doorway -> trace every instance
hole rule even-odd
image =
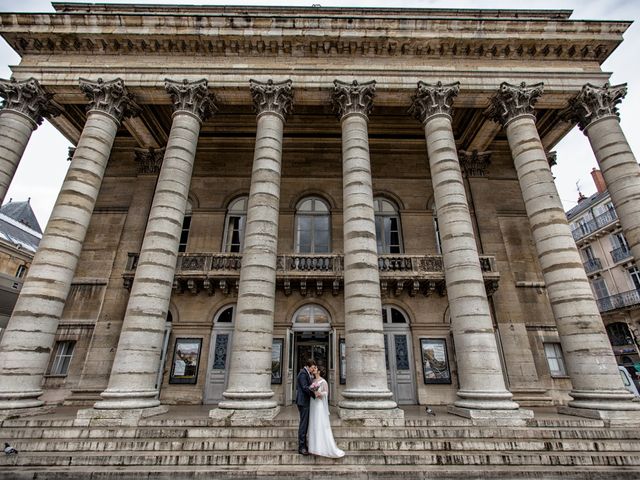
[[[235,311],[235,305],[230,305],[222,308],[214,318],[214,324],[211,335],[207,376],[204,398],[203,404],[216,404],[223,400],[223,393],[226,389],[228,380],[227,375],[230,362],[230,351],[233,332],[233,327]]]
[[[412,344],[410,327],[405,313],[396,307],[385,305],[383,309],[383,323],[388,387],[393,394],[393,399],[400,405],[408,405],[417,403],[415,383],[415,372],[413,367]]]

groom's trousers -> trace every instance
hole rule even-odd
[[[307,449],[307,434],[309,419],[309,413],[310,409],[309,405],[303,406],[298,405],[298,408],[300,416],[300,420],[298,434],[298,449],[300,450]]]

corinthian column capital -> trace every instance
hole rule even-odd
[[[178,112],[188,113],[198,118],[200,122],[203,122],[215,113],[218,109],[215,103],[215,97],[213,93],[209,93],[207,80],[203,79],[198,81],[190,82],[186,79],[179,81],[165,79],[165,89],[170,96],[174,106],[174,114]]]
[[[347,115],[352,114],[360,114],[367,118],[373,107],[373,100],[375,93],[375,80],[360,84],[355,80],[351,83],[342,82],[338,80],[334,80],[334,89],[332,97],[333,108],[341,119]]]
[[[593,122],[601,118],[609,116],[619,117],[618,109],[618,105],[626,95],[627,91],[627,84],[622,84],[611,87],[607,82],[601,87],[586,83],[577,97],[569,101],[569,106],[561,112],[561,116],[568,121],[577,123],[582,131]]]
[[[138,174],[159,174],[165,152],[165,148],[156,149],[151,147],[147,149],[140,148],[134,149],[135,158],[138,168]]]
[[[408,112],[422,123],[426,123],[427,119],[435,115],[444,115],[451,117],[453,98],[459,93],[459,82],[444,85],[439,80],[435,85],[429,84],[419,81],[416,92],[412,97],[412,104]]]
[[[108,114],[118,123],[124,118],[128,117],[135,116],[139,113],[140,109],[134,100],[133,94],[129,93],[126,88],[123,80],[119,78],[105,82],[99,77],[97,81],[93,81],[80,78],[79,83],[80,87],[90,101],[88,111],[96,110]]]
[[[250,89],[257,116],[267,112],[276,114],[285,119],[287,115],[291,112],[293,104],[293,94],[292,81],[288,80],[276,83],[270,78],[266,83],[250,79]]]
[[[477,150],[469,151],[458,150],[458,157],[461,168],[466,177],[485,177],[487,174],[488,168],[491,163],[491,151],[479,152]]]
[[[26,116],[35,124],[34,128],[42,123],[44,118],[60,115],[61,109],[52,99],[53,95],[45,92],[35,78],[30,78],[24,81],[18,81],[13,78],[9,80],[0,79],[0,96],[5,100],[1,106],[2,110],[12,110],[20,113]]]
[[[504,82],[500,85],[498,93],[491,98],[491,106],[485,111],[485,115],[492,120],[504,126],[517,117],[524,115],[533,115],[535,104],[543,92],[543,82],[527,86],[524,81],[518,86]]]

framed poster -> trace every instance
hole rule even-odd
[[[340,338],[339,341],[339,380],[340,384],[346,384],[346,346],[344,338]]]
[[[451,384],[451,376],[447,351],[446,339],[442,338],[420,338],[421,352],[425,384]]]
[[[284,338],[273,338],[272,343],[271,384],[282,384],[282,370]]]
[[[202,341],[202,338],[176,338],[175,342],[171,372],[169,382],[171,384],[196,384],[198,372]]]

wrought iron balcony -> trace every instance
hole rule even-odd
[[[412,296],[421,293],[427,296],[434,292],[445,295],[444,267],[442,257],[438,255],[380,255],[378,260],[381,288],[384,294],[400,295],[405,289]],[[304,295],[313,290],[319,296],[326,288],[336,295],[340,292],[343,282],[343,255],[333,254],[287,254],[277,256],[276,279],[278,288],[282,288],[287,296],[294,288]],[[238,288],[242,258],[241,254],[215,253],[196,254],[185,253],[179,254],[174,281],[174,289],[179,292],[190,291],[195,294],[201,291],[205,291],[212,295],[217,288],[225,294]],[[488,294],[491,295],[497,289],[500,276],[496,269],[495,258],[490,256],[481,256],[480,261]],[[126,269],[123,275],[125,287],[129,289],[132,284],[138,260],[138,253],[130,253]]]
[[[598,307],[601,312],[606,312],[621,308],[640,307],[640,290],[638,289],[633,290],[606,297],[597,300]]]
[[[611,256],[614,263],[617,263],[621,261],[631,257],[631,253],[628,247],[629,246],[621,246],[611,251]]]
[[[618,220],[615,210],[610,209],[596,217],[592,220],[576,227],[572,232],[574,240],[577,241],[590,234],[602,228],[615,224]]]
[[[583,263],[585,270],[586,273],[589,274],[597,271],[602,269],[602,267],[601,262],[599,258],[592,258],[587,260],[587,261]]]

